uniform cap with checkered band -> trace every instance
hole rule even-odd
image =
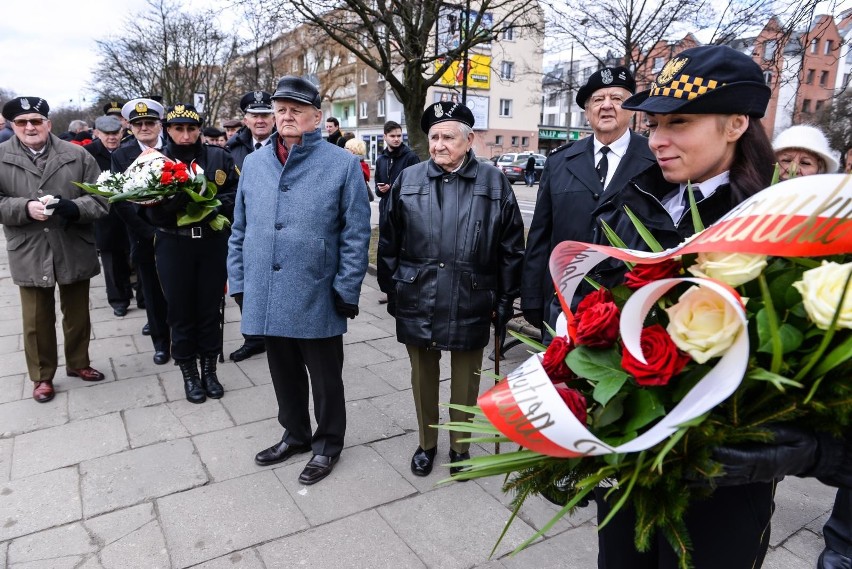
[[[664,65],[649,89],[636,94],[623,103],[622,108],[658,114],[744,114],[758,118],[763,117],[772,91],[765,83],[762,68],[748,56],[727,46],[709,45],[688,49],[676,55]]]

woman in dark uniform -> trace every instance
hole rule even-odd
[[[226,264],[229,230],[213,230],[209,223],[218,213],[232,220],[238,176],[231,155],[219,146],[203,145],[200,140],[202,119],[191,104],[178,104],[167,110],[165,122],[169,140],[162,151],[169,158],[189,165],[196,164],[204,171],[205,176],[217,185],[217,197],[223,204],[205,219],[191,225],[178,227],[177,221],[189,202],[188,194],[180,194],[144,211],[156,229],[155,250],[157,271],[168,306],[167,319],[171,332],[172,356],[182,372],[187,400],[194,403],[203,403],[207,397],[222,398],[224,391],[216,373],[216,362],[222,347],[219,309],[227,277]]]

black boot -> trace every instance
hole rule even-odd
[[[193,403],[202,403],[206,400],[206,396],[199,374],[196,357],[192,357],[191,359],[176,361],[182,373],[183,377],[186,396],[187,400]]]
[[[223,387],[220,383],[217,376],[217,358],[218,354],[212,355],[205,355],[201,357],[201,375],[204,388],[208,397],[218,399],[222,397],[224,393]]]

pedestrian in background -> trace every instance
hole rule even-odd
[[[773,148],[779,167],[781,180],[787,180],[794,176],[803,176],[826,173],[833,173],[837,171],[839,164],[836,154],[830,147],[827,137],[819,128],[807,125],[794,125],[781,132],[773,142]]]

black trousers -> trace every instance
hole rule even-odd
[[[101,250],[100,256],[104,274],[108,303],[114,307],[128,307],[133,296],[133,292],[130,281],[130,275],[131,271],[129,260],[128,251],[114,250],[105,251]]]
[[[155,240],[156,267],[167,306],[167,319],[171,334],[172,356],[177,362],[201,355],[211,355],[220,353],[222,346],[222,337],[220,327],[220,307],[227,277],[226,263],[228,232],[223,230],[213,236],[196,239],[188,236],[175,235],[158,231]]]
[[[746,485],[718,488],[708,499],[692,503],[684,517],[693,546],[693,561],[696,569],[760,569],[769,545],[771,516],[774,510],[775,483],[754,483]],[[659,533],[651,538],[651,549],[644,553],[637,552],[634,545],[635,511],[625,506],[599,533],[598,569],[677,569],[677,556],[665,537]],[[598,522],[602,522],[611,509],[603,497],[608,489],[599,487],[595,492],[598,509]]]
[[[140,287],[142,291],[142,295],[145,299],[145,308],[147,315],[151,338],[155,351],[170,351],[170,332],[167,317],[167,303],[162,290],[155,262],[151,261],[137,262],[136,269]]]
[[[292,445],[303,446],[310,445],[314,454],[328,456],[338,456],[343,449],[346,424],[346,415],[342,372],[344,359],[342,336],[317,339],[302,339],[266,336],[265,340],[272,381],[279,407],[278,421],[285,430],[284,441]],[[312,436],[309,411],[309,377],[314,403],[314,414],[318,427]]]
[[[846,488],[839,488],[833,511],[823,530],[827,550],[836,552],[845,557],[852,558],[852,489]]]

